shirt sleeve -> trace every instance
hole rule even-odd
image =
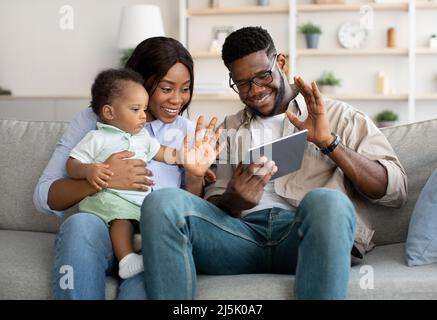
[[[373,161],[378,161],[386,170],[388,178],[388,183],[385,195],[379,199],[372,199],[365,197],[372,203],[383,205],[389,207],[399,207],[407,200],[407,177],[406,172],[399,160],[392,147],[383,133],[379,130],[371,119],[360,112],[353,112],[348,118],[347,124],[341,134],[345,145],[354,150],[358,153]]]
[[[233,170],[232,163],[236,163],[235,159],[232,156],[230,150],[231,150],[230,143],[230,137],[226,133],[228,130],[223,130],[222,134],[219,140],[219,143],[226,141],[226,146],[220,153],[217,158],[216,165],[216,181],[213,183],[205,187],[205,191],[204,198],[207,199],[214,196],[220,196],[225,192],[229,182],[233,174]],[[224,123],[219,125],[226,129],[226,118]]]
[[[87,132],[96,128],[97,117],[89,107],[77,114],[71,122],[59,141],[57,143],[54,151],[45,169],[39,179],[34,191],[33,197],[33,201],[36,208],[40,213],[55,214],[62,217],[64,211],[59,211],[51,209],[48,204],[48,192],[53,182],[60,179],[67,177],[66,166],[66,162],[73,147],[85,136]]]
[[[160,149],[161,145],[156,138],[153,138],[149,136],[149,144],[147,152],[146,151],[147,162],[151,161],[156,154],[157,154]]]
[[[96,130],[92,130],[86,134],[84,138],[74,147],[70,153],[70,157],[74,158],[78,160],[82,163],[88,164],[97,162],[95,160],[98,154],[101,149],[99,148],[100,142],[104,142],[98,136],[100,132]]]

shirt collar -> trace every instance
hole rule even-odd
[[[99,130],[104,130],[110,132],[115,132],[120,133],[126,136],[134,136],[134,135],[131,134],[123,130],[111,125],[100,122],[97,122],[97,125],[96,125]],[[143,134],[144,130],[143,128],[138,134],[135,134],[135,136],[138,135],[139,135]]]

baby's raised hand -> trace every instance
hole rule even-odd
[[[107,187],[108,185],[109,180],[111,179],[112,173],[109,169],[108,171],[109,165],[105,164],[101,163],[103,164],[91,164],[87,165],[86,172],[86,178],[89,183],[95,188],[99,190],[101,190]]]

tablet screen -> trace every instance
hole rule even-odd
[[[253,163],[259,158],[263,156],[267,157],[269,160],[273,160],[279,170],[272,176],[272,180],[293,172],[298,170],[301,167],[303,156],[307,142],[308,129],[303,130],[262,145],[251,148],[247,151],[246,158],[247,163]]]

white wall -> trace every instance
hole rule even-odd
[[[122,6],[134,4],[156,4],[161,7],[166,35],[174,37],[178,37],[178,6],[175,6],[176,0],[54,0],[0,0],[0,85],[13,91],[14,96],[88,96],[93,79],[98,71],[105,68],[117,66],[119,59],[119,53],[116,47],[120,14]],[[59,22],[62,15],[59,11],[63,5],[70,5],[74,10],[74,30],[61,30]]]

